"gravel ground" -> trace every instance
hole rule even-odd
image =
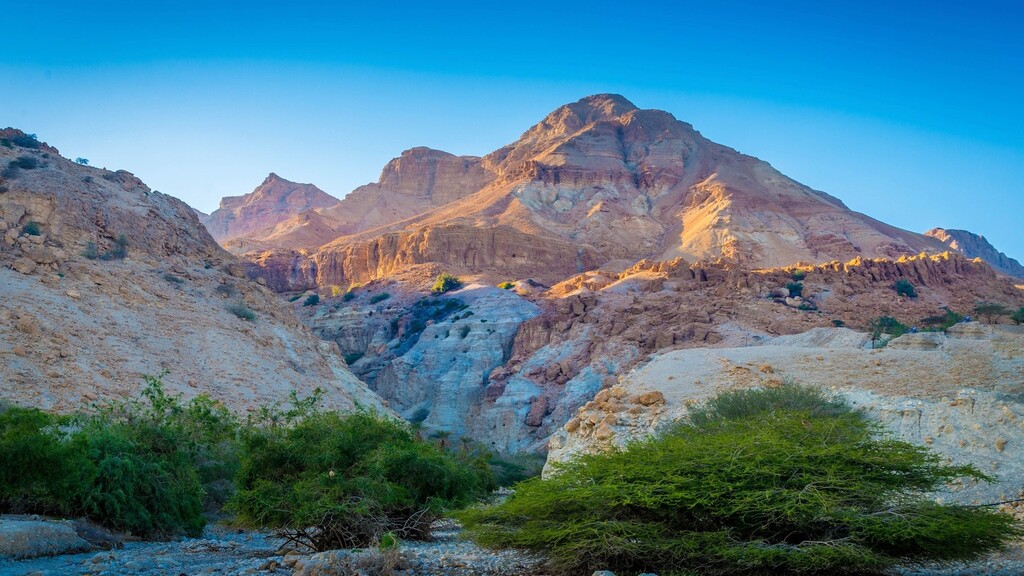
[[[248,531],[240,532],[220,526],[210,526],[202,538],[160,543],[127,543],[123,549],[94,553],[69,555],[20,561],[0,561],[0,576],[135,576],[233,576],[272,575],[291,576],[304,564],[316,563],[313,555],[306,554],[288,559],[277,553],[283,542],[267,533]],[[540,576],[539,559],[515,552],[485,550],[459,538],[459,527],[449,520],[435,524],[435,540],[431,542],[404,542],[401,547],[405,561],[399,574],[445,576]],[[1024,576],[1024,543],[1019,543],[996,557],[973,564],[945,568],[901,569],[894,571],[899,576],[972,576],[981,574],[995,576]]]

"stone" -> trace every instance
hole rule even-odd
[[[15,519],[11,517],[0,517],[0,558],[5,557],[16,559],[23,559],[62,554],[70,554],[87,552],[94,549],[90,543],[79,537],[70,523],[53,521]]]
[[[36,268],[36,263],[31,259],[22,257],[14,261],[14,262],[11,266],[14,270],[22,274],[31,274]]]

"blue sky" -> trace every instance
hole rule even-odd
[[[209,212],[222,196],[247,193],[271,171],[293,180],[314,183],[337,197],[377,177],[383,164],[406,148],[424,145],[464,154],[483,154],[509,142],[555,107],[592,93],[619,92],[641,107],[668,110],[712,139],[768,161],[794,179],[842,198],[850,207],[916,232],[938,225],[977,231],[1010,255],[1024,260],[1024,38],[1024,2],[717,2],[541,3],[402,2],[322,5],[308,2],[202,2],[152,3],[100,1],[85,3],[7,0],[3,3],[4,47],[0,54],[0,123],[38,134],[70,157],[84,156],[95,165],[132,170],[150,185]]]

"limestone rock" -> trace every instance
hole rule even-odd
[[[969,258],[981,258],[999,272],[1018,278],[1024,278],[1024,267],[1016,260],[999,251],[987,241],[984,237],[965,230],[934,228],[924,234],[940,241]]]

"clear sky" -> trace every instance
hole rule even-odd
[[[1024,258],[1024,2],[863,1],[541,2],[364,2],[360,3],[167,1],[161,2],[3,0],[0,11],[4,30],[0,61],[0,122],[37,134],[70,157],[87,157],[93,165],[132,170],[152,187],[210,212],[222,196],[249,193],[271,170],[290,180],[312,182],[339,198],[360,184],[376,180],[382,165],[405,149],[422,145],[462,154],[483,154],[510,142],[555,107],[599,91],[621,93],[640,107],[665,109],[717,141],[761,158],[797,180],[841,198],[852,208],[915,232],[938,226],[978,231],[1012,257]]]

